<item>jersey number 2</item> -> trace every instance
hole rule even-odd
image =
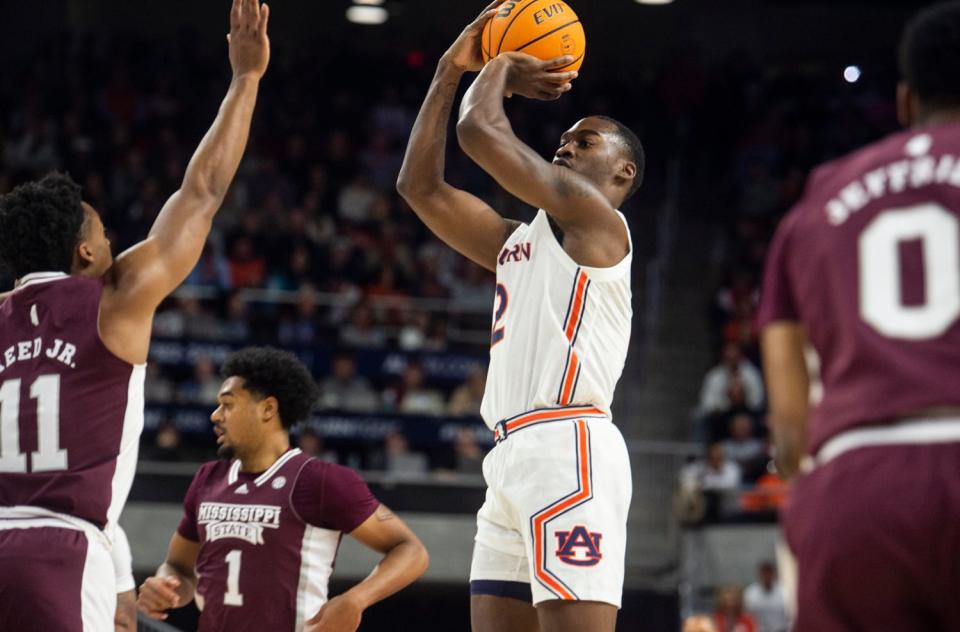
[[[861,234],[859,240],[860,306],[861,318],[880,334],[890,338],[913,340],[929,340],[940,336],[960,318],[960,221],[939,204],[929,203],[906,208],[888,210],[878,215]],[[904,305],[902,295],[900,245],[912,241],[919,241],[922,249],[924,300],[920,305]]]
[[[59,447],[60,421],[59,414],[60,392],[60,376],[55,374],[38,376],[30,388],[30,399],[37,399],[37,421],[38,449],[31,453],[30,468],[27,464],[27,454],[20,452],[19,429],[19,421],[21,386],[21,379],[7,380],[0,385],[0,473],[50,472],[66,470],[68,462],[67,451]]]
[[[505,327],[499,326],[505,315],[508,305],[508,292],[503,284],[496,285],[494,322],[491,337],[491,347],[503,340],[505,336]]]

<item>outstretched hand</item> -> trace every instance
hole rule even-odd
[[[481,51],[483,30],[487,22],[496,15],[499,5],[505,0],[493,0],[479,15],[476,19],[466,27],[444,55],[453,65],[463,71],[476,72],[483,68],[484,63]]]
[[[260,5],[260,0],[233,0],[230,16],[230,33],[227,37],[229,45],[229,58],[235,76],[248,75],[259,79],[266,71],[270,56],[270,44],[267,32],[270,10],[267,4]]]
[[[572,88],[571,82],[579,75],[576,71],[559,72],[552,69],[566,66],[573,63],[574,57],[567,55],[547,60],[542,60],[521,52],[508,52],[500,55],[497,60],[508,65],[506,85],[506,96],[517,94],[528,98],[548,101],[557,99]]]

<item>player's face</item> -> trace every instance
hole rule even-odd
[[[248,453],[259,444],[260,417],[258,413],[259,402],[244,386],[244,380],[239,377],[229,377],[224,381],[218,394],[218,406],[211,415],[211,420],[214,424],[214,431],[217,436],[218,454],[220,458],[230,459]]]
[[[86,259],[92,276],[100,276],[108,270],[113,262],[110,240],[106,236],[105,227],[98,213],[89,204],[82,202],[85,215],[85,221],[82,229],[83,233],[79,246],[81,250],[81,256]]]
[[[619,171],[619,163],[622,159],[621,150],[615,134],[615,128],[608,122],[601,119],[589,117],[579,121],[561,136],[560,143],[553,160],[554,164],[569,168],[589,178],[598,184],[604,185]]]

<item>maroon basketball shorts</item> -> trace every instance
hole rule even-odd
[[[112,632],[114,628],[114,613],[116,605],[115,575],[109,550],[103,538],[97,536],[96,532],[60,526],[56,520],[42,519],[0,519],[0,630],[14,632]]]
[[[960,629],[960,442],[914,444],[864,446],[846,451],[797,480],[782,518],[787,540],[797,559],[798,584],[796,632],[934,632]]]

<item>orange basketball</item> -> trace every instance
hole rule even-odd
[[[544,60],[565,55],[574,56],[574,62],[555,70],[577,71],[583,63],[586,44],[584,30],[578,17],[566,2],[559,0],[508,0],[500,6],[497,14],[484,27],[481,47],[485,63],[503,52],[517,51],[526,53]]]

